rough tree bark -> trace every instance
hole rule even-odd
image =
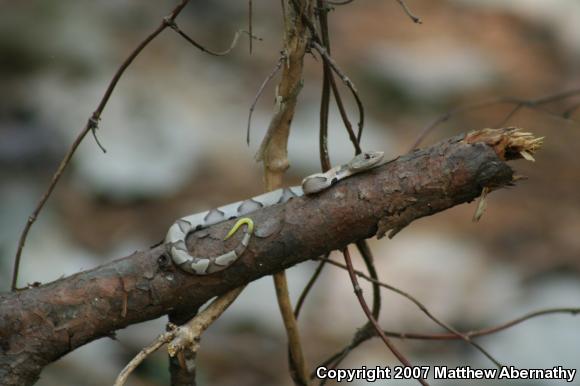
[[[239,261],[223,272],[207,276],[195,276],[184,273],[173,266],[162,246],[135,253],[90,270],[24,291],[0,294],[0,385],[31,385],[37,380],[43,367],[82,345],[99,338],[113,335],[117,329],[179,311],[195,309],[211,298],[257,279],[336,249],[341,249],[354,241],[390,232],[390,237],[414,220],[472,200],[479,196],[484,186],[495,189],[515,182],[512,169],[504,161],[521,157],[520,152],[532,153],[541,141],[509,129],[479,131],[450,138],[425,149],[413,151],[369,172],[346,179],[316,196],[296,198],[285,204],[262,209],[251,215],[257,225],[257,231],[248,248]],[[216,255],[234,247],[240,239],[221,241],[233,224],[228,221],[190,235],[188,245],[199,255]]]

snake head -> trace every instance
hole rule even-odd
[[[379,151],[365,151],[356,156],[348,163],[348,167],[351,171],[356,172],[367,170],[377,165],[383,158],[385,152]]]
[[[324,173],[316,173],[305,178],[302,182],[302,187],[303,191],[306,195],[317,193],[326,189],[330,187],[332,183],[331,179]]]

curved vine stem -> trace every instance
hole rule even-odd
[[[20,237],[16,253],[14,259],[14,265],[11,286],[11,290],[14,291],[18,289],[17,284],[22,252],[32,225],[34,224],[48,199],[65,171],[78,147],[89,132],[91,132],[95,135],[101,115],[107,104],[118,82],[125,71],[148,44],[152,41],[163,31],[172,24],[190,0],[182,0],[162,21],[159,26],[144,39],[129,55],[122,63],[115,73],[104,93],[97,107],[88,120],[84,127],[75,139],[59,165],[50,182],[47,189],[41,197],[32,213],[28,218]]]

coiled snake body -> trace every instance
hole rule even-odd
[[[245,250],[248,245],[254,230],[254,224],[251,219],[243,216],[265,207],[286,202],[294,197],[313,194],[323,191],[339,181],[353,175],[371,169],[380,165],[383,157],[383,152],[372,151],[361,153],[347,163],[333,168],[323,173],[317,173],[304,178],[301,186],[288,187],[269,192],[246,200],[233,203],[178,219],[169,229],[165,241],[173,262],[186,272],[197,275],[205,275],[224,270],[236,261]],[[189,253],[186,244],[186,239],[189,233],[235,218],[240,218],[232,228],[228,233],[224,240],[235,234],[240,227],[245,226],[243,238],[237,248],[219,256],[209,257],[196,257]]]

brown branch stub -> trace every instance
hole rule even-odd
[[[225,294],[219,297],[204,310],[199,314],[193,318],[187,323],[177,328],[171,341],[168,345],[168,352],[170,356],[174,356],[185,350],[188,350],[195,354],[197,352],[201,338],[201,334],[232,304],[245,287],[241,286],[232,290]]]
[[[497,129],[486,129],[474,131],[468,134],[464,141],[469,144],[480,142],[485,143],[493,148],[500,159],[505,161],[523,158],[530,161],[534,161],[533,154],[540,149],[543,144],[544,137],[535,138],[532,133],[523,132],[518,128],[514,127],[510,127],[499,130]]]
[[[215,275],[201,276],[188,275],[172,265],[162,268],[157,260],[166,251],[159,247],[107,263],[99,267],[37,287],[18,292],[0,294],[0,385],[29,385],[35,382],[44,366],[80,346],[132,324],[156,318],[179,309],[194,309],[214,297],[257,279],[318,256],[389,229],[400,229],[416,219],[430,215],[478,198],[483,186],[503,187],[515,182],[512,169],[501,159],[489,139],[495,134],[489,130],[487,135],[459,135],[424,149],[413,151],[369,172],[354,176],[315,196],[295,198],[285,204],[265,208],[250,214],[258,228],[276,219],[281,225],[277,231],[267,237],[253,239],[243,256],[233,266]],[[233,238],[224,243],[221,239],[233,225],[231,220],[207,228],[208,237],[198,238],[193,233],[188,240],[190,249],[202,256],[216,255],[232,248],[239,240]],[[495,133],[516,138],[513,130],[503,129]]]
[[[160,335],[152,343],[141,350],[125,367],[121,372],[115,381],[114,386],[123,386],[126,382],[129,376],[142,362],[145,358],[165,344],[168,344],[168,352],[171,357],[179,356],[181,365],[185,372],[185,376],[192,376],[195,369],[195,358],[200,345],[201,335],[227,308],[238,296],[243,291],[244,287],[238,287],[219,297],[204,310],[192,318],[186,323],[181,326],[176,326],[170,322],[168,327],[169,331]]]
[[[463,143],[473,146],[483,146],[493,151],[501,161],[507,161],[522,158],[529,159],[542,145],[544,137],[536,138],[530,133],[520,131],[520,129],[513,127],[499,129],[486,129],[473,131],[467,134],[462,140]],[[378,226],[377,237],[381,238],[389,231],[389,238],[393,237],[408,224],[415,219],[413,211],[408,211],[407,209],[395,214],[388,212],[386,217],[384,217],[379,221]],[[498,186],[496,181],[491,180],[479,185],[482,187],[487,187],[491,189],[505,185],[505,181],[501,181]],[[417,205],[416,198],[412,197],[403,197],[405,207],[413,207]],[[454,157],[449,157],[445,159],[445,166],[452,169],[456,167]],[[511,180],[510,184],[515,182],[518,178],[514,177],[510,168],[508,172]],[[413,178],[418,176],[408,175]],[[474,162],[479,162],[479,160],[474,160]]]

